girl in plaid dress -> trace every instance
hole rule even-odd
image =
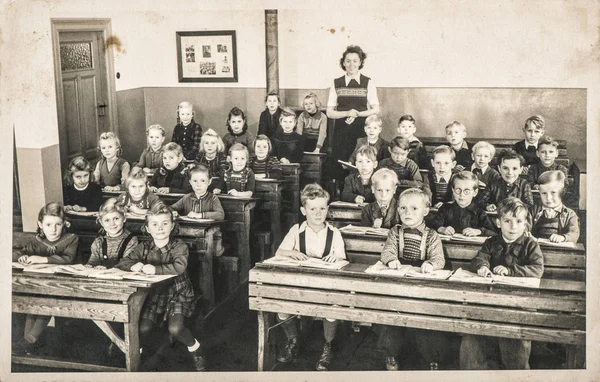
[[[194,291],[187,272],[188,246],[179,239],[170,238],[174,227],[173,216],[169,208],[161,201],[151,206],[146,216],[145,228],[152,237],[152,241],[140,243],[133,251],[122,259],[117,266],[119,269],[147,274],[177,274],[175,278],[170,279],[165,286],[151,291],[143,307],[140,319],[140,344],[144,344],[144,341],[155,325],[167,320],[169,333],[180,342],[187,346],[197,371],[205,370],[205,361],[201,352],[200,344],[188,328],[184,324],[185,317],[191,317],[195,306]]]

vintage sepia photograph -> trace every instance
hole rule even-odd
[[[0,1],[0,163],[4,163],[0,210],[0,244],[6,255],[0,266],[0,313],[5,329],[0,334],[0,381],[224,380],[241,381],[443,380],[454,381],[594,381],[599,377],[600,343],[594,324],[599,316],[598,250],[600,93],[600,3],[592,0],[416,1],[315,1],[196,2],[140,0],[133,8],[118,0],[106,0],[96,6],[75,0],[42,1]]]

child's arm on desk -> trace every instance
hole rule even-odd
[[[400,265],[398,249],[399,231],[398,226],[395,226],[390,229],[385,245],[381,254],[381,262],[391,268],[397,269]]]
[[[300,260],[306,260],[309,258],[305,254],[293,248],[297,248],[296,243],[296,239],[299,238],[298,232],[299,230],[299,226],[300,225],[296,224],[291,227],[289,231],[284,238],[274,255],[279,256],[289,257],[293,259]]]

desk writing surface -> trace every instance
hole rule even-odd
[[[459,289],[463,286],[468,289],[481,287],[490,289],[491,285],[480,285],[466,284],[462,282],[447,280],[429,280],[417,279],[406,277],[399,278],[395,276],[373,275],[365,273],[366,269],[373,264],[355,263],[349,263],[340,270],[328,269],[308,268],[271,264],[257,263],[254,269],[258,270],[265,269],[275,269],[280,268],[297,273],[298,277],[302,277],[302,275],[325,275],[335,279],[336,276],[347,276],[361,278],[359,279],[385,280],[392,283],[397,282],[427,283],[431,285],[444,286],[454,289]],[[539,290],[558,291],[585,293],[585,282],[568,280],[541,279]],[[531,289],[517,286],[494,284],[493,289],[525,289],[531,291]]]

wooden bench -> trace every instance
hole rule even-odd
[[[574,248],[568,248],[541,244],[541,248],[544,256],[544,278],[580,281],[586,281],[586,254],[584,246],[578,243]],[[379,260],[387,237],[345,232],[341,230],[348,259],[353,262],[372,264]],[[465,268],[476,255],[482,244],[443,240],[443,246],[448,268],[453,270],[461,267]]]
[[[341,270],[328,270],[258,264],[250,273],[249,296],[249,308],[258,311],[258,371],[271,370],[274,364],[275,338],[271,330],[275,323],[275,313],[281,313],[305,316],[442,331],[448,332],[567,344],[567,368],[582,368],[585,360],[586,321],[586,300],[585,283],[576,281],[542,279],[539,288],[530,288],[502,285],[490,285],[467,283],[445,280],[427,280],[365,274],[368,264],[350,263]]]

